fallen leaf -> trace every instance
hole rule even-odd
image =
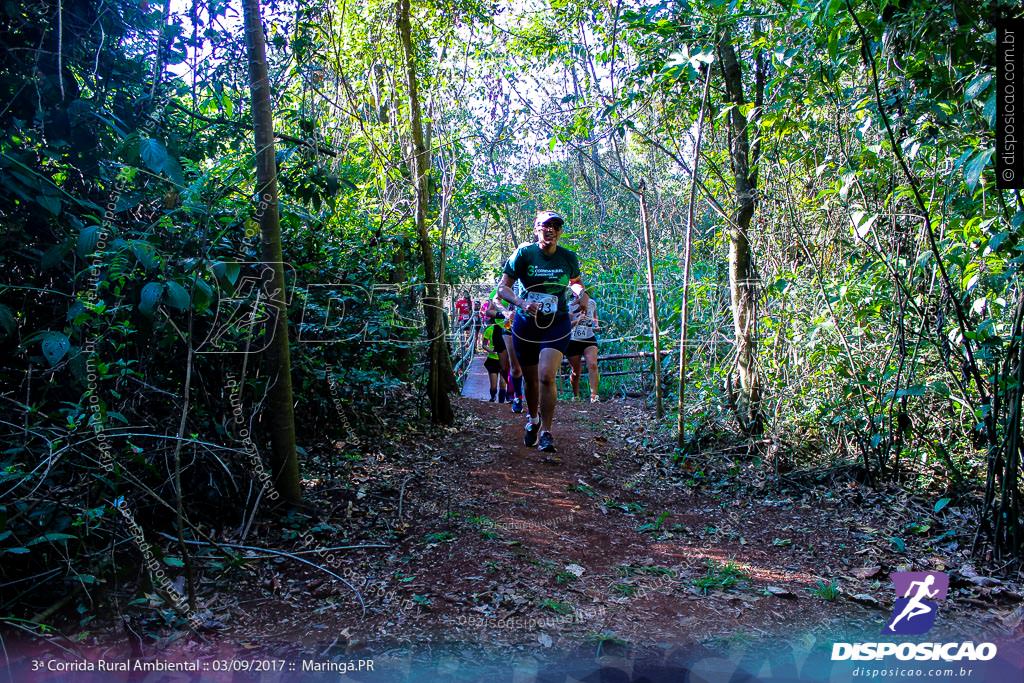
[[[976,586],[987,587],[1003,585],[1001,580],[990,577],[986,577],[979,575],[973,566],[969,563],[962,566],[959,573],[968,581]]]
[[[849,595],[849,599],[854,602],[875,608],[882,609],[882,605],[878,599],[866,593],[860,593],[858,594]]]
[[[855,569],[851,572],[854,577],[864,580],[877,576],[881,571],[881,566],[876,565],[874,566],[867,566]]]

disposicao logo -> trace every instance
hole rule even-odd
[[[896,572],[891,575],[896,595],[892,614],[882,632],[886,634],[903,635],[917,635],[924,634],[933,627],[938,611],[938,602],[946,598],[949,586],[949,576],[942,572]],[[902,661],[989,661],[997,655],[997,646],[993,643],[953,642],[870,642],[866,643],[833,643],[832,661],[851,660],[863,661],[882,660],[891,655]]]
[[[891,575],[897,597],[894,605],[892,617],[883,632],[905,635],[914,635],[926,633],[934,624],[938,609],[937,601],[945,599],[948,591],[949,581],[948,575],[942,572],[896,572]]]

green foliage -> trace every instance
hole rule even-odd
[[[445,531],[446,532],[433,532],[429,533],[424,536],[424,542],[432,544],[436,544],[444,542],[453,542],[455,538],[454,533]]]
[[[565,615],[572,614],[574,610],[571,604],[548,598],[544,598],[539,604],[540,608],[549,610],[560,615]]]
[[[574,573],[567,571],[560,571],[555,576],[555,583],[560,586],[568,585],[578,580],[579,577]]]
[[[750,576],[739,568],[733,561],[722,563],[709,559],[706,564],[706,570],[705,575],[694,580],[693,585],[706,595],[710,590],[718,590],[725,591],[743,584],[750,580]]]
[[[638,526],[636,530],[641,533],[660,532],[666,519],[671,515],[668,511],[662,511],[653,521],[644,523]]]
[[[631,584],[619,582],[612,586],[614,592],[620,596],[625,597],[633,597],[637,594],[638,590],[636,587]]]
[[[953,499],[982,510],[995,554],[1020,552],[1021,494],[1005,448],[1021,440],[1012,407],[1019,396],[1021,207],[1016,197],[995,188],[992,3],[783,3],[703,1],[620,7],[560,0],[526,15],[478,2],[417,6],[415,50],[430,108],[429,245],[420,245],[412,228],[406,94],[389,3],[287,5],[288,22],[268,21],[282,230],[289,322],[299,440],[310,464],[358,466],[363,443],[397,431],[420,405],[413,390],[423,383],[423,248],[444,266],[444,284],[489,289],[512,245],[526,239],[534,210],[554,207],[568,216],[564,244],[576,250],[600,312],[602,353],[647,351],[652,342],[635,189],[642,182],[652,202],[656,308],[669,355],[659,366],[667,380],[677,370],[683,240],[689,213],[693,129],[707,72],[712,82],[694,213],[685,425],[706,442],[736,429],[728,381],[735,365],[726,252],[734,181],[723,124],[739,108],[757,151],[758,202],[749,236],[758,275],[757,363],[776,470],[847,465],[866,480],[895,482],[930,497],[939,520]],[[0,48],[0,208],[0,340],[8,413],[0,450],[0,584],[41,577],[31,601],[12,608],[20,620],[73,591],[114,584],[108,548],[131,554],[123,519],[108,502],[124,495],[147,532],[170,529],[168,515],[151,494],[175,501],[170,472],[177,443],[187,459],[182,485],[191,521],[235,524],[252,510],[253,462],[267,452],[265,328],[246,323],[262,252],[246,71],[237,32],[224,26],[227,4],[196,7],[203,27],[193,36],[176,8],[166,29],[160,8],[143,2],[85,0],[70,8],[45,0],[0,11],[5,40]],[[734,42],[748,93],[758,86],[750,65],[765,64],[763,101],[723,102],[718,45],[725,34]],[[603,364],[602,395],[646,395],[652,364],[642,358]],[[689,486],[706,482],[708,467],[681,454],[675,460]],[[741,580],[741,572],[709,566],[705,590]],[[642,533],[663,531],[668,512],[640,524]],[[604,502],[626,514],[645,514],[640,503]],[[934,522],[923,519],[903,535],[926,537]],[[166,555],[169,572],[184,558]],[[426,542],[452,541],[441,531]]]
[[[834,580],[827,581],[823,580],[818,580],[815,585],[809,590],[815,596],[827,601],[833,601],[837,599],[839,595],[839,584]]]
[[[672,577],[676,576],[676,572],[670,568],[653,565],[644,565],[624,564],[617,567],[617,573],[625,577],[635,575],[641,575],[664,576]]]

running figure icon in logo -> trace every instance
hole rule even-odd
[[[933,626],[937,612],[937,601],[945,598],[948,592],[949,576],[941,572],[896,572],[891,575],[898,596],[893,607],[893,618],[885,628],[885,632],[908,635],[925,633]]]

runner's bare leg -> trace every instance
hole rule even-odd
[[[550,432],[556,405],[557,395],[556,375],[561,364],[563,354],[556,349],[546,348],[541,350],[539,363],[537,367],[539,376],[541,432],[546,431]]]
[[[538,365],[522,366],[522,372],[525,382],[525,389],[528,411],[530,416],[538,416],[539,399]]]
[[[581,356],[573,356],[569,357],[570,371],[570,380],[574,397],[579,397],[579,388],[581,369]]]
[[[584,357],[587,363],[587,367],[589,375],[590,389],[591,396],[599,396],[598,348],[595,346],[589,346],[584,351]],[[574,390],[578,395],[578,386]]]

